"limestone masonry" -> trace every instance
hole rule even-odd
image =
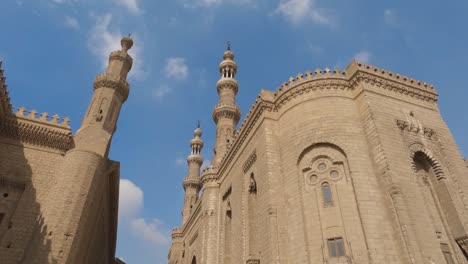
[[[350,263],[438,264],[468,263],[468,162],[463,159],[451,134],[440,114],[437,104],[438,95],[433,86],[386,70],[354,61],[344,70],[319,69],[290,79],[274,92],[262,90],[237,130],[241,112],[235,102],[239,86],[235,78],[238,69],[229,46],[219,67],[220,78],[216,86],[220,98],[213,111],[213,119],[216,124],[216,140],[211,165],[199,171],[203,161],[201,154],[203,145],[201,128],[196,128],[187,160],[188,172],[183,184],[185,194],[181,226],[172,230],[172,244],[168,257],[169,264],[245,264]]]
[[[42,264],[46,263],[99,264],[123,263],[115,260],[119,182],[119,163],[108,159],[108,154],[112,136],[115,132],[119,112],[129,93],[129,85],[125,79],[132,66],[132,59],[127,53],[134,43],[130,37],[124,37],[121,42],[122,50],[110,53],[108,68],[105,73],[97,76],[94,83],[94,93],[79,130],[73,136],[67,119],[45,113],[40,114],[35,110],[27,110],[22,107],[15,112],[11,105],[3,72],[0,66],[0,264]]]

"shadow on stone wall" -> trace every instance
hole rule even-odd
[[[52,186],[52,175],[42,175],[54,170],[44,167],[51,163],[45,162],[46,157],[42,151],[31,148],[25,148],[22,142],[26,128],[20,126],[18,120],[12,115],[5,117],[0,117],[0,259],[2,264],[25,263],[58,263],[51,255],[51,239],[47,238],[51,235],[41,213],[42,211],[40,201],[44,201],[48,191]],[[33,172],[37,170],[43,172],[33,178]],[[39,198],[37,188],[44,188]]]

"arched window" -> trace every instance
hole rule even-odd
[[[322,190],[324,205],[325,207],[329,207],[333,206],[332,196],[330,186],[328,182],[324,182],[322,185]]]
[[[197,263],[196,258],[196,256],[194,256],[192,260],[191,264],[196,264]]]

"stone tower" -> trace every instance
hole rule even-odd
[[[220,74],[221,76],[216,85],[219,97],[219,101],[213,111],[213,119],[216,124],[216,141],[214,149],[214,154],[211,162],[213,166],[217,166],[226,152],[228,145],[232,143],[233,137],[236,131],[236,127],[241,115],[240,110],[236,103],[235,98],[238,91],[238,83],[235,78],[237,71],[237,65],[234,59],[234,54],[231,50],[230,43],[228,43],[227,50],[224,52],[223,59],[219,66]]]
[[[233,53],[228,49],[220,66],[221,78],[217,84],[220,99],[212,115],[217,125],[215,151],[211,166],[203,169],[201,178],[202,190],[200,198],[192,207],[189,218],[172,231],[172,245],[168,256],[170,264],[182,263],[227,264],[241,263],[250,264],[272,263],[277,264],[315,263],[332,264],[436,264],[468,263],[468,167],[438,109],[438,94],[432,85],[367,64],[352,61],[345,70],[317,69],[290,78],[274,91],[261,90],[237,132],[236,127],[240,112],[234,101],[238,86],[235,80],[236,66]]]
[[[190,142],[191,150],[190,154],[187,158],[188,169],[188,173],[186,177],[183,182],[183,185],[185,193],[184,201],[184,205],[182,213],[182,224],[184,224],[190,216],[195,204],[198,200],[198,195],[201,188],[200,173],[200,169],[203,162],[203,158],[201,154],[201,151],[203,147],[203,140],[201,140],[202,131],[199,126],[194,132],[194,138]]]
[[[29,111],[22,107],[15,113],[10,108],[6,88],[2,90],[2,105],[0,119],[0,190],[3,194],[3,198],[0,202],[0,258],[2,263],[114,263],[116,240],[119,184],[119,163],[108,158],[109,150],[121,108],[129,93],[129,85],[125,79],[132,66],[132,59],[127,52],[133,46],[133,41],[129,36],[121,39],[122,49],[111,53],[106,73],[97,76],[94,82],[94,93],[80,128],[73,136],[67,118],[63,119],[56,115],[51,116],[47,113],[38,114],[35,110]]]

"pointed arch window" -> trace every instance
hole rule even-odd
[[[332,195],[330,185],[328,182],[324,182],[323,184],[322,182],[322,192],[324,204],[325,207],[332,207],[333,205]]]
[[[194,256],[192,260],[191,264],[196,264],[197,263],[196,258],[196,256]]]

